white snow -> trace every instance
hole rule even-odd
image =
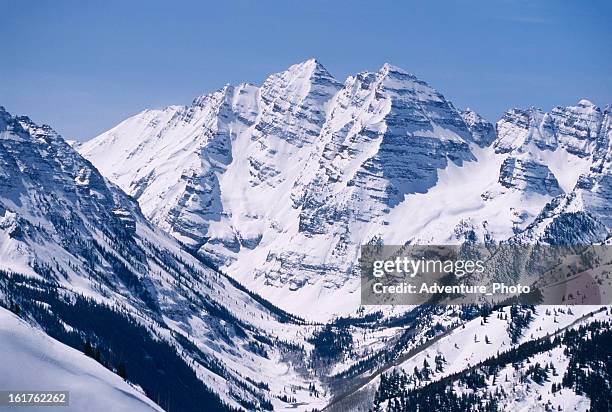
[[[70,411],[78,411],[105,412],[110,410],[119,412],[162,411],[160,407],[117,375],[108,370],[93,359],[51,338],[39,330],[27,324],[5,309],[0,308],[0,351],[2,358],[0,365],[0,389],[8,391],[69,391],[69,406],[60,408],[38,407],[27,410],[41,410],[58,409]]]

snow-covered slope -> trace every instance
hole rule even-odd
[[[119,412],[162,411],[162,409],[151,400],[93,359],[87,357],[82,353],[51,338],[42,332],[27,324],[5,309],[0,308],[0,351],[2,358],[0,369],[0,386],[2,390],[27,391],[69,391],[69,405],[60,409],[70,411],[82,411],[101,412],[111,410]]]
[[[371,374],[365,374],[358,385],[347,384],[331,402],[328,408],[331,412],[349,410],[360,411],[375,410],[379,411],[430,410],[490,410],[495,411],[518,410],[530,411],[565,410],[608,410],[602,404],[610,404],[605,389],[609,382],[608,368],[604,365],[599,371],[593,367],[610,361],[609,349],[601,349],[612,332],[609,307],[585,306],[543,306],[539,307],[505,307],[487,311],[466,321],[460,321],[462,309],[457,308],[434,314],[427,320],[436,324],[437,334],[417,332],[396,358]]]
[[[361,243],[402,244],[408,242],[455,243],[475,234],[480,241],[503,241],[526,229],[553,198],[572,192],[580,177],[596,164],[608,139],[602,131],[606,113],[585,99],[570,107],[557,107],[547,114],[538,109],[510,109],[494,127],[472,110],[459,111],[430,85],[399,68],[386,64],[377,72],[362,72],[339,84],[317,60],[308,60],[270,77],[261,85],[226,86],[222,90],[195,99],[192,105],[142,112],[79,147],[80,152],[129,194],[133,195],[153,222],[248,286],[283,308],[306,317],[326,319],[333,314],[355,311],[359,298],[355,264]]]

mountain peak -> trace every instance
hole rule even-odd
[[[311,58],[304,61],[293,65],[289,67],[286,71],[279,73],[281,75],[286,74],[292,77],[313,79],[324,78],[336,80],[326,68],[315,58]]]
[[[341,88],[341,84],[328,72],[326,68],[315,59],[311,59],[293,65],[281,72],[270,75],[264,82],[260,88],[262,97],[266,102],[277,101],[284,101],[299,102],[309,96],[316,99],[320,103],[328,100]]]
[[[587,99],[583,98],[584,99],[579,100],[578,105],[579,107],[586,108],[596,108],[596,106],[594,103]]]
[[[464,116],[469,116],[470,118],[479,119],[484,119],[480,114],[471,108],[470,107],[466,107],[462,112]]]
[[[385,74],[396,73],[406,75],[412,75],[400,67],[391,64],[389,63],[384,63],[380,70],[381,73]]]
[[[491,144],[496,139],[495,127],[478,113],[468,107],[464,110],[460,112],[460,115],[465,122],[472,135],[473,141],[483,148]]]
[[[418,78],[416,75],[405,70],[400,67],[385,62],[384,64],[377,73],[376,76],[382,79],[387,79],[397,86],[401,84],[405,87],[413,88],[415,85],[419,85],[429,89],[433,92],[438,93],[428,83]]]
[[[315,65],[313,66],[321,65],[321,63],[314,57],[312,57],[298,64],[309,65]]]
[[[468,119],[469,120],[469,124],[473,124],[481,122],[488,122],[484,117],[474,110],[468,107],[464,110],[460,111],[461,115],[464,119],[464,120]]]

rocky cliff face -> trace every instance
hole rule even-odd
[[[513,188],[546,195],[556,196],[562,193],[556,178],[547,166],[532,160],[523,160],[513,157],[508,157],[503,163],[500,169],[499,181],[503,187]]]
[[[359,245],[370,242],[397,243],[414,242],[449,243],[473,236],[482,241],[501,241],[525,230],[553,198],[572,193],[577,184],[594,187],[580,197],[605,214],[602,185],[591,183],[607,173],[585,177],[604,162],[606,113],[584,99],[575,106],[554,108],[549,114],[537,109],[511,109],[494,126],[471,110],[461,112],[432,87],[402,69],[386,64],[378,72],[364,72],[348,78],[342,85],[317,60],[308,60],[270,77],[260,86],[230,86],[195,100],[192,106],[142,112],[80,147],[80,151],[121,187],[137,198],[147,216],[201,255],[215,262],[235,277],[287,309],[299,311],[316,295],[322,311],[328,314],[344,304],[335,298],[340,287],[350,299],[347,308],[357,305],[355,276]]]

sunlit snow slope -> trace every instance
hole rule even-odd
[[[101,412],[111,410],[119,412],[140,412],[161,411],[162,409],[140,392],[94,360],[80,352],[56,341],[40,331],[27,324],[5,309],[0,308],[0,352],[2,356],[2,373],[0,373],[0,389],[8,391],[69,391],[69,407],[28,407],[27,410],[56,410]]]

